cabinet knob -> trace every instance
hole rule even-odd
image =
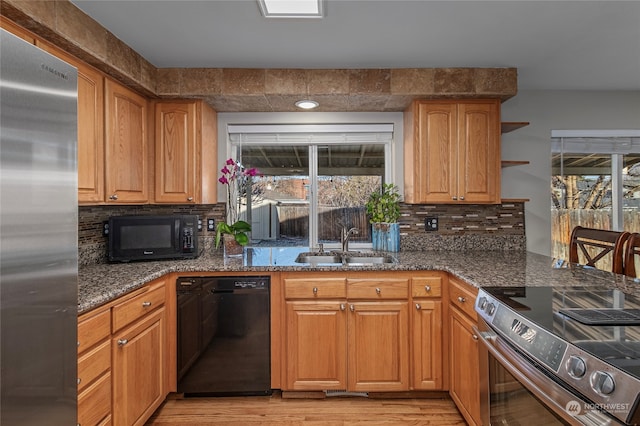
[[[313,287],[312,292],[313,290],[314,295],[317,295],[318,291],[318,288],[317,287]]]
[[[346,307],[344,303],[341,303],[340,306],[340,310],[343,311],[347,308]]]
[[[415,305],[416,310],[420,310],[421,309],[421,305],[417,303]]]
[[[189,197],[188,196],[187,201],[191,202],[195,199],[193,197]]]
[[[460,196],[460,200],[464,200],[465,199],[464,196]]]
[[[452,200],[456,201],[457,200],[457,196],[453,196],[452,199]]]
[[[424,288],[426,292],[430,292],[431,290],[431,286],[427,285],[425,285]]]
[[[79,385],[81,382],[81,378],[77,378],[77,384]]]
[[[128,342],[128,340],[126,339],[119,339],[117,342],[117,343],[119,346],[123,346],[127,344]]]
[[[376,288],[376,290],[375,288],[376,294],[380,295],[381,294],[381,290],[380,288]]]
[[[458,296],[457,299],[460,303],[464,303],[466,300],[466,298],[461,296]]]
[[[478,341],[478,336],[475,334],[474,334],[471,336],[474,341]]]
[[[108,197],[110,198],[108,199],[112,200],[116,200],[118,199],[118,195],[116,194],[114,194]]]
[[[142,303],[142,307],[148,307],[152,305],[152,302],[146,301]]]
[[[355,312],[355,306],[352,304],[351,303],[349,308],[351,312]]]

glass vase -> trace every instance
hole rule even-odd
[[[223,239],[224,257],[242,257],[243,253],[243,246],[238,243],[233,235],[227,234],[223,234]]]

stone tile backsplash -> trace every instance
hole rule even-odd
[[[400,222],[401,236],[401,250],[526,250],[524,202],[510,202],[496,205],[402,205]],[[224,218],[224,204],[207,205],[149,205],[127,206],[79,206],[79,262],[81,266],[106,262],[107,239],[103,234],[103,224],[110,216],[121,215],[154,214],[196,214],[203,218],[213,217],[217,223]],[[425,217],[438,217],[438,230],[429,232],[425,231]],[[201,232],[201,246],[206,247],[211,245],[215,233]]]
[[[112,216],[129,215],[159,215],[182,214],[195,214],[204,219],[214,217],[216,224],[224,218],[224,204],[215,204],[211,205],[147,205],[125,206],[79,206],[79,228],[78,232],[79,244],[79,262],[80,266],[107,262],[107,238],[103,234],[103,223]],[[208,233],[204,231],[200,234],[202,247],[210,245],[205,239],[211,239],[216,236],[214,232]]]

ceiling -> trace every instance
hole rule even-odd
[[[379,0],[326,0],[326,17],[322,19],[302,19],[262,18],[256,0],[225,0],[191,1],[187,0],[137,1],[70,0],[158,68],[298,68],[321,69],[344,68],[396,68],[517,67],[519,89],[600,90],[640,90],[640,1],[477,1]]]

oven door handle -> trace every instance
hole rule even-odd
[[[528,361],[505,343],[501,339],[494,331],[481,331],[474,325],[473,330],[481,343],[488,351],[512,376],[541,401],[571,425],[581,426],[586,425],[592,426],[615,425],[621,424],[597,410],[584,410],[584,401],[567,390],[540,371]],[[572,415],[567,412],[566,407],[568,403],[576,400],[580,404],[581,414]],[[514,365],[528,366],[526,370],[530,378]]]

